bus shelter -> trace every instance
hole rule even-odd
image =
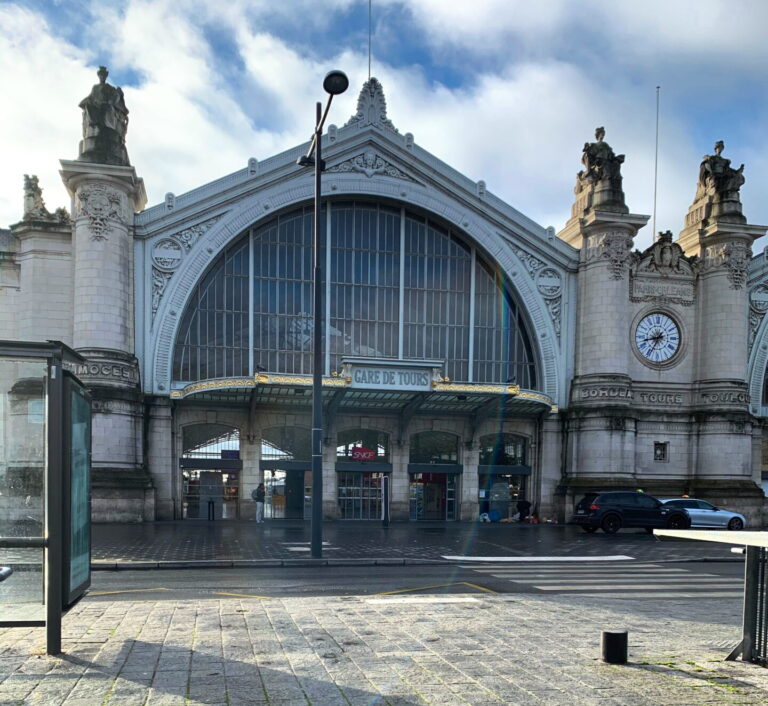
[[[86,361],[62,342],[32,343],[0,340],[0,566],[10,569],[0,587],[0,626],[46,626],[47,654],[61,653],[61,622],[63,613],[78,601],[90,584],[91,536],[90,518],[91,436],[91,399],[85,388],[69,368]]]

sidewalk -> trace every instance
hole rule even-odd
[[[493,595],[469,594],[326,598],[264,599],[249,597],[205,601],[109,602],[83,600],[64,620],[64,655],[59,658],[45,657],[43,628],[0,629],[0,703],[86,706],[119,704],[165,706],[188,704],[268,704],[316,706],[542,704],[549,706],[653,706],[675,704],[768,704],[768,670],[750,664],[721,661],[739,637],[740,601],[732,600],[639,601],[526,594]],[[598,661],[600,630],[615,628],[629,629],[630,663],[620,667]]]
[[[328,522],[323,525],[323,561],[327,563],[402,563],[444,561],[447,556],[495,557],[516,556],[589,556],[623,554],[642,560],[734,559],[728,545],[716,546],[702,542],[661,541],[641,531],[624,531],[615,535],[585,534],[577,527],[566,525],[531,525],[480,523],[394,523],[385,529],[377,522]],[[259,525],[249,522],[174,521],[149,523],[93,526],[93,568],[177,568],[205,563],[212,565],[231,566],[285,565],[310,561],[311,526],[307,521],[274,521]]]

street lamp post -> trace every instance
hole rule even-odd
[[[297,162],[300,166],[314,166],[315,173],[314,196],[314,211],[312,240],[313,246],[313,370],[312,423],[312,502],[311,525],[311,557],[322,558],[322,505],[323,501],[322,484],[322,443],[323,427],[322,400],[322,349],[323,327],[321,248],[320,235],[321,189],[321,177],[324,166],[321,154],[321,141],[323,127],[334,95],[342,94],[348,87],[350,81],[342,71],[335,70],[328,73],[323,82],[323,87],[329,95],[324,112],[320,101],[316,105],[316,124],[312,140],[307,155],[301,157]]]

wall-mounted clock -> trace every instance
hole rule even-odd
[[[679,326],[671,317],[664,313],[654,312],[643,317],[638,323],[635,330],[635,345],[642,358],[649,363],[656,364],[665,363],[675,356],[680,349],[681,335]]]

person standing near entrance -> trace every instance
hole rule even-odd
[[[529,515],[531,507],[531,503],[523,496],[521,496],[518,501],[516,507],[518,511],[519,515],[519,522],[524,522]]]
[[[252,493],[252,497],[256,505],[256,523],[264,523],[264,509],[265,493],[264,484],[260,483]]]

